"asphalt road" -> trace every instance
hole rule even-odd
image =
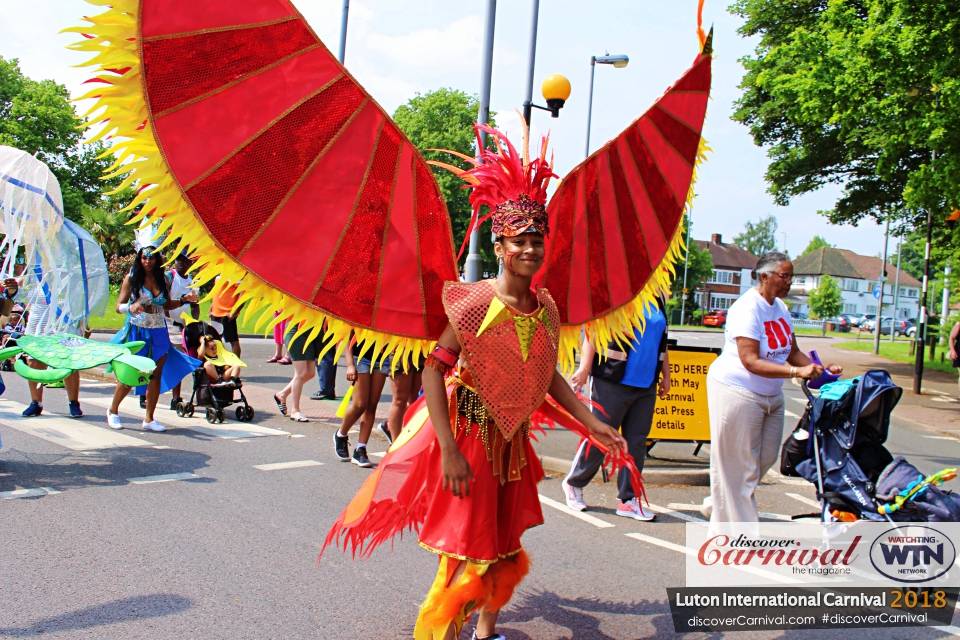
[[[336,460],[331,443],[334,425],[321,422],[299,424],[281,419],[271,407],[259,406],[254,424],[210,426],[202,418],[179,419],[163,408],[157,416],[171,428],[164,434],[146,433],[135,427],[138,411],[133,400],[121,411],[131,428],[116,433],[105,428],[104,412],[113,387],[84,380],[81,401],[88,415],[81,421],[68,421],[64,392],[48,389],[43,418],[27,420],[18,415],[28,400],[25,383],[14,374],[3,376],[8,389],[0,400],[0,493],[0,546],[0,636],[59,638],[410,638],[418,607],[433,578],[437,561],[409,535],[360,562],[330,550],[318,566],[317,557],[326,531],[370,471]],[[527,533],[524,539],[535,567],[501,617],[500,631],[510,639],[675,638],[664,588],[683,585],[685,556],[670,545],[683,543],[685,519],[700,517],[692,508],[708,493],[707,487],[648,486],[649,500],[662,511],[656,522],[642,523],[614,516],[615,488],[595,483],[586,489],[587,519],[551,506],[562,502],[559,478],[548,477],[540,486],[546,524]],[[894,424],[888,446],[928,472],[956,463],[960,441]],[[762,511],[774,519],[813,511],[811,486],[769,478],[757,492]],[[696,637],[807,638],[935,638],[951,636],[957,629],[931,629],[691,634]],[[243,357],[251,364],[248,380],[274,389],[282,386],[291,368],[260,364],[273,348],[267,342],[247,341]],[[799,415],[803,405],[799,388],[787,386],[788,410]],[[681,335],[681,343],[706,343],[719,337]],[[373,439],[370,451],[385,451],[385,442]]]

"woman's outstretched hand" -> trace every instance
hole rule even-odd
[[[449,489],[456,496],[460,498],[468,497],[470,492],[470,483],[474,481],[474,477],[466,459],[457,447],[442,452],[442,467],[443,479],[442,486],[443,490]]]
[[[618,431],[598,420],[594,419],[585,424],[593,437],[610,450],[613,455],[626,455],[627,451],[627,443]]]

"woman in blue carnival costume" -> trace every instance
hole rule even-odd
[[[154,225],[138,229],[135,242],[136,258],[129,274],[124,278],[118,298],[117,313],[126,314],[125,326],[109,341],[114,344],[122,344],[134,341],[143,341],[146,345],[136,354],[153,359],[157,365],[148,386],[135,388],[138,395],[146,394],[146,413],[142,425],[145,430],[161,432],[167,429],[155,420],[154,413],[160,394],[170,390],[187,375],[200,366],[201,362],[175,349],[169,338],[164,311],[177,309],[186,303],[198,302],[197,292],[188,293],[177,299],[168,299],[171,283],[164,271],[162,255],[155,248],[162,243],[162,238],[155,238],[157,229]],[[118,382],[107,416],[108,425],[114,429],[123,429],[119,414],[120,404],[132,388]]]

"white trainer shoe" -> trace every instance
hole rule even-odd
[[[123,429],[123,425],[120,416],[117,414],[113,414],[108,411],[107,416],[107,423],[110,428],[115,430],[119,430]]]
[[[155,420],[149,422],[143,422],[142,427],[143,429],[155,432],[162,432],[166,431],[166,427],[161,424]]]
[[[564,478],[561,483],[564,493],[567,506],[572,509],[578,511],[587,511],[587,506],[583,499],[583,492],[582,488],[575,487],[568,484],[566,478]]]
[[[712,515],[712,496],[706,496],[703,500],[702,504],[699,509],[702,516],[708,520],[710,520]]]
[[[656,515],[645,510],[636,497],[628,501],[619,501],[616,515],[631,518],[642,521],[651,521],[655,519]]]

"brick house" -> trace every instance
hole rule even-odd
[[[707,311],[727,309],[754,284],[750,274],[759,259],[749,252],[733,244],[722,243],[722,234],[712,234],[709,241],[695,240],[697,247],[710,253],[714,267],[713,275],[702,287],[698,287],[694,297],[699,307]]]

